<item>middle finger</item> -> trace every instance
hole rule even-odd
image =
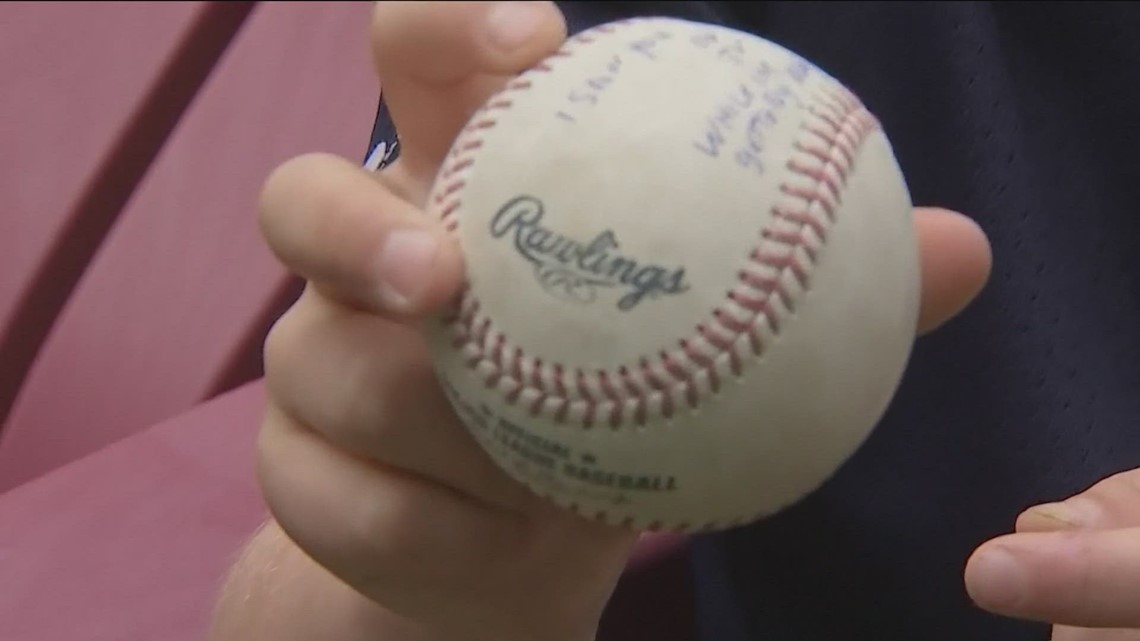
[[[535,499],[531,493],[500,470],[459,422],[436,379],[424,341],[416,329],[331,304],[307,291],[293,310],[274,327],[266,346],[266,380],[270,393],[282,411],[336,445],[359,456],[429,478],[486,503],[510,509],[521,508]]]

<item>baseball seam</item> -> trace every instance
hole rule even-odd
[[[465,285],[452,312],[443,319],[452,332],[452,348],[460,351],[467,367],[489,388],[496,388],[508,404],[523,407],[532,416],[542,416],[558,424],[574,424],[587,430],[603,423],[614,429],[645,425],[653,416],[668,419],[685,408],[695,410],[706,396],[717,394],[729,379],[743,376],[746,361],[759,359],[795,310],[797,302],[810,288],[812,271],[836,221],[844,187],[851,173],[859,147],[880,125],[852,93],[839,89],[814,96],[785,166],[789,176],[779,185],[781,195],[771,209],[771,221],[759,231],[757,241],[743,261],[736,281],[710,315],[673,348],[615,368],[588,371],[538,359],[510,344]],[[559,58],[573,56],[575,45],[594,41],[594,33],[608,33],[637,19],[601,26],[576,36],[543,63],[522,74],[480,108],[459,135],[437,179],[429,201],[451,233],[458,229],[467,173],[474,167],[484,131],[496,126],[498,115],[512,108],[513,96],[531,89],[533,74],[550,72]],[[725,523],[679,524],[670,527],[679,532],[717,529]],[[589,516],[607,522],[611,516],[603,510]],[[646,529],[660,529],[664,524],[654,521]],[[635,519],[628,517],[621,524],[631,526]],[[577,504],[565,506],[579,513]]]

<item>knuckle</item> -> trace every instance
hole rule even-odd
[[[321,153],[310,153],[293,157],[283,162],[272,169],[264,181],[260,190],[258,199],[259,211],[267,220],[272,221],[274,215],[280,213],[282,209],[279,205],[293,194],[297,188],[298,183],[303,184],[307,176],[311,174],[313,167],[326,161],[326,155]]]
[[[336,330],[329,327],[327,317],[319,308],[320,304],[310,288],[306,290],[296,302],[269,327],[263,342],[263,376],[267,397],[292,418],[304,419],[303,410],[312,404],[314,391],[324,387],[311,374],[312,370],[322,365],[322,361],[329,360],[327,348],[322,346],[328,342],[326,334]]]
[[[297,245],[305,239],[306,229],[313,219],[319,219],[325,197],[321,193],[326,181],[314,179],[325,174],[329,159],[326,154],[312,153],[291,158],[273,169],[266,178],[258,194],[256,211],[259,229],[273,251],[284,260],[296,251]]]
[[[283,469],[280,463],[280,442],[284,428],[283,418],[270,401],[257,434],[254,449],[254,473],[268,512],[279,520],[290,521],[281,517],[289,513],[285,506],[291,493],[286,490],[288,469]]]
[[[411,570],[419,568],[428,560],[425,539],[416,532],[423,532],[417,524],[423,521],[422,512],[425,508],[415,500],[414,493],[391,479],[384,479],[373,486],[373,492],[358,502],[356,512],[345,517],[345,549],[351,549],[350,558],[357,558],[365,561],[346,569],[354,574],[353,583],[375,587],[396,575],[408,575],[404,568]]]
[[[293,420],[321,434],[339,448],[370,459],[377,458],[393,439],[399,440],[407,414],[396,397],[400,392],[401,368],[407,363],[399,351],[386,350],[380,355],[375,348],[360,346],[375,337],[376,321],[361,315],[321,309],[317,294],[306,294],[269,329],[263,347],[267,393]]]
[[[416,516],[417,505],[408,492],[392,479],[385,478],[377,481],[376,491],[365,497],[358,504],[355,512],[350,519],[349,526],[355,540],[366,546],[374,546],[379,550],[390,548],[393,544],[406,543],[399,535],[400,525],[412,522]]]
[[[336,432],[335,439],[351,450],[372,459],[381,459],[386,444],[394,439],[394,434],[404,422],[393,410],[392,387],[386,377],[373,370],[364,375],[356,375],[342,389],[340,402],[333,404],[328,413],[328,422],[325,429]]]
[[[406,456],[425,457],[426,453],[410,451],[408,443],[417,439],[413,435],[425,410],[422,390],[410,387],[408,381],[417,367],[401,348],[379,350],[354,348],[349,340],[335,369],[341,373],[340,383],[333,388],[321,408],[314,408],[321,422],[320,430],[343,447],[365,458],[390,464]],[[366,339],[370,332],[363,331],[356,335]],[[386,337],[393,340],[399,335],[394,333]]]
[[[271,394],[277,390],[277,384],[281,374],[289,371],[289,365],[297,344],[298,323],[296,321],[296,309],[300,303],[296,303],[292,308],[277,319],[268,330],[263,345],[263,357],[266,383]]]

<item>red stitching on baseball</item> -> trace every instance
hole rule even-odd
[[[826,243],[826,225],[834,219],[841,186],[827,171],[834,171],[843,183],[849,173],[857,144],[873,129],[874,121],[859,107],[838,119],[813,109],[818,122],[805,124],[802,129],[827,147],[822,148],[808,141],[796,146],[806,160],[787,163],[789,171],[809,180],[812,186],[784,183],[780,190],[799,204],[797,210],[779,202],[772,210],[774,218],[794,225],[794,229],[765,228],[760,235],[776,247],[756,247],[749,259],[780,274],[790,274],[801,288],[809,288],[810,264],[815,262],[817,251],[808,240],[809,234]],[[762,317],[774,334],[780,333],[781,315],[771,304],[774,297],[790,313],[795,311],[795,298],[779,277],[765,276],[744,270],[740,279],[748,291],[732,291],[725,299],[752,314],[752,323],[735,319],[721,306],[713,312],[712,321],[697,329],[694,335],[713,347],[717,355],[708,355],[693,345],[690,339],[682,339],[676,353],[661,352],[658,362],[688,406],[695,409],[701,400],[693,369],[704,375],[713,394],[722,386],[715,357],[724,354],[729,371],[738,376],[744,367],[735,350],[724,348],[743,335],[753,355],[763,354],[763,341],[752,325]],[[631,383],[616,388],[607,377],[602,379],[602,395],[592,392],[582,371],[576,372],[573,388],[582,411],[580,425],[593,428],[599,418],[618,426],[627,413],[637,425],[646,423],[653,395],[661,397],[661,416],[672,416],[670,385],[661,381],[645,358],[639,366],[645,379],[651,382],[649,392]],[[489,364],[494,373],[487,373],[492,386],[510,375],[501,364],[501,349],[494,346],[480,358],[479,353],[490,320],[478,317],[476,304],[456,321],[459,336],[468,336],[466,343],[476,348],[468,362],[473,367]],[[551,418],[563,422],[574,399],[569,398],[559,370],[553,376],[557,389],[552,392],[535,383],[541,380],[538,362],[530,385],[514,379],[519,386],[532,388],[539,396],[530,406],[541,413],[551,398],[560,401]],[[720,325],[732,338],[710,334],[709,327]],[[829,97],[835,102],[820,102],[829,108],[849,101]],[[521,395],[512,384],[508,397],[517,399]],[[442,189],[448,194],[454,185],[463,183],[459,180]],[[814,208],[820,209],[828,220],[821,220]],[[624,411],[627,403],[634,405],[632,413]],[[823,164],[812,168],[810,160]]]
[[[703,387],[715,395],[723,387],[722,375],[741,376],[744,372],[743,350],[753,357],[763,356],[767,335],[778,336],[783,323],[795,312],[799,292],[809,290],[811,271],[835,221],[843,189],[852,170],[859,145],[880,125],[853,94],[845,91],[829,91],[814,98],[785,168],[795,179],[778,186],[784,198],[771,207],[772,221],[758,232],[758,244],[750,250],[733,289],[690,336],[678,340],[678,347],[611,369],[588,373],[528,356],[493,328],[490,317],[480,315],[481,305],[465,285],[453,309],[443,319],[452,331],[452,346],[463,354],[464,363],[489,387],[498,388],[507,404],[523,404],[530,416],[544,415],[559,424],[572,422],[587,430],[603,421],[616,430],[627,424],[643,426],[654,416],[673,418],[679,401],[694,410],[699,406]],[[531,90],[534,80],[527,76],[552,71],[553,58],[573,56],[573,47],[565,47],[524,75],[508,83],[502,92],[482,107],[463,130],[452,149],[432,199],[449,230],[456,230],[465,173],[475,165],[475,154],[483,145],[481,134],[498,122],[487,113],[512,107],[511,93]],[[676,532],[711,531],[750,520],[740,519],[696,524],[685,522],[669,527]],[[631,19],[574,36],[567,44],[595,42],[595,33],[610,33],[618,26],[642,21]],[[603,510],[582,515],[609,523],[609,515]],[[571,512],[583,513],[579,503],[568,504]],[[662,529],[666,524],[654,521],[646,529]],[[623,523],[631,526],[635,519],[625,516]]]

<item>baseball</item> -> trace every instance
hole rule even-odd
[[[483,105],[458,137],[433,186],[428,208],[454,234],[465,256],[467,283],[450,310],[427,323],[426,331],[437,376],[466,428],[500,467],[540,495],[584,517],[634,529],[719,530],[746,524],[786,508],[822,485],[864,443],[895,393],[913,346],[919,301],[919,269],[909,193],[888,141],[875,118],[848,89],[801,57],[764,39],[730,29],[674,19],[639,18],[599,26],[569,39],[560,51],[521,75]]]

